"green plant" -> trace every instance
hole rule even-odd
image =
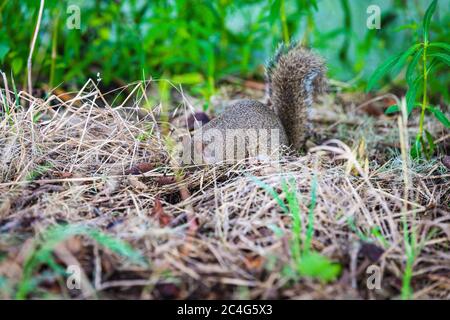
[[[292,259],[295,266],[294,270],[287,265],[284,272],[294,277],[297,275],[314,278],[327,282],[335,280],[340,273],[341,267],[340,265],[332,262],[326,257],[316,252],[311,250],[311,246],[314,230],[314,211],[316,204],[316,197],[317,179],[315,175],[312,180],[310,203],[308,213],[308,221],[304,237],[303,234],[303,229],[301,221],[301,213],[297,191],[294,178],[288,182],[283,179],[282,184],[282,188],[287,204],[287,206],[273,187],[252,176],[252,179],[256,184],[268,192],[277,202],[285,213],[291,215],[292,219],[292,238],[290,243]]]
[[[50,162],[46,162],[44,163],[36,166],[36,168],[32,170],[27,174],[26,179],[28,181],[33,181],[40,177],[50,170],[53,166]]]
[[[93,239],[101,245],[117,254],[125,257],[138,264],[145,264],[143,258],[139,252],[134,250],[131,246],[119,239],[114,238],[97,230],[79,225],[58,225],[49,228],[43,232],[41,238],[35,240],[33,250],[24,262],[22,278],[18,286],[16,294],[16,299],[25,299],[30,292],[36,288],[43,275],[33,277],[33,273],[37,270],[38,267],[44,264],[50,267],[56,274],[65,275],[66,273],[65,269],[56,262],[52,254],[55,247],[59,244],[71,237],[79,235],[87,236]]]
[[[408,20],[423,9],[420,5],[397,1],[384,5],[381,30],[370,30],[363,28],[355,28],[359,17],[365,15],[366,2],[301,0],[297,1],[275,0],[268,1],[256,0],[224,0],[196,1],[195,5],[185,0],[143,2],[132,0],[128,2],[104,1],[63,0],[59,1],[46,1],[34,52],[32,65],[33,87],[43,89],[48,92],[56,86],[61,90],[72,90],[84,84],[88,78],[94,78],[99,71],[102,79],[101,88],[107,90],[140,79],[143,69],[148,78],[157,79],[165,78],[176,84],[181,83],[190,94],[203,97],[208,108],[208,99],[216,92],[217,84],[232,77],[237,77],[262,79],[262,65],[280,41],[296,38],[320,51],[328,60],[330,77],[341,80],[354,79],[346,90],[360,89],[367,81],[366,59],[377,62],[393,52],[405,41],[415,41],[411,31],[416,28],[414,21]],[[39,10],[39,1],[4,1],[0,6],[0,69],[13,75],[20,90],[26,87],[27,80],[26,67]],[[441,12],[442,23],[433,25],[434,41],[445,43],[448,38],[447,26],[450,17],[449,13]],[[81,29],[68,29],[65,22],[70,15],[66,12],[69,5],[79,6],[82,17]],[[442,91],[444,101],[448,101],[449,78],[445,73],[428,80],[429,84]],[[318,23],[330,10],[337,11],[326,24]],[[404,22],[405,32],[390,32],[400,24]]]
[[[370,231],[366,234],[360,231],[355,224],[354,218],[350,216],[347,220],[347,223],[352,231],[357,235],[359,239],[365,242],[369,243],[373,243],[376,239],[384,248],[388,248],[389,244],[385,237],[381,234],[379,226],[375,226],[371,227]]]
[[[405,201],[402,207],[401,221],[403,229],[403,241],[405,248],[406,264],[402,279],[402,286],[401,293],[402,299],[410,299],[412,296],[412,291],[411,282],[413,271],[413,266],[416,258],[419,254],[417,243],[417,230],[414,224],[416,217],[415,212],[413,211],[409,221],[407,216],[408,208],[408,203]],[[402,99],[400,106],[402,114],[397,119],[398,123],[402,163],[402,169],[404,185],[404,191],[403,195],[404,199],[408,199],[409,197],[410,180],[408,171],[410,163],[408,156],[407,145],[407,138],[408,134],[407,125],[407,108],[405,99]]]
[[[428,159],[432,156],[435,150],[435,146],[434,139],[430,132],[424,129],[424,121],[426,112],[431,114],[447,128],[450,128],[450,122],[443,112],[437,107],[429,104],[428,91],[428,80],[432,74],[441,65],[450,65],[450,45],[442,42],[430,42],[429,32],[431,19],[436,9],[438,1],[433,0],[427,9],[422,22],[422,41],[411,46],[405,51],[391,57],[378,67],[369,80],[367,87],[368,91],[372,89],[379,80],[389,72],[399,73],[404,66],[408,63],[405,77],[408,85],[408,89],[406,94],[407,114],[411,114],[412,110],[418,106],[421,110],[419,124],[419,129],[412,147],[411,148],[411,154],[412,158],[418,158],[424,156]],[[398,105],[392,105],[386,111],[387,114],[397,112],[400,110]],[[417,95],[422,96],[421,103],[416,103]]]
[[[402,299],[409,299],[412,297],[412,293],[411,282],[413,270],[414,261],[418,255],[417,244],[417,238],[416,233],[413,226],[411,226],[411,231],[409,226],[404,213],[403,212],[402,217],[403,232],[406,258],[406,264],[402,279],[402,286],[401,293]]]

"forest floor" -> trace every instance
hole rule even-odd
[[[183,121],[165,123],[159,114],[164,104],[138,116],[139,107],[151,104],[149,90],[143,90],[142,82],[103,95],[90,81],[82,91],[41,100],[21,92],[19,100],[11,93],[0,99],[9,106],[9,115],[0,117],[0,298],[181,299],[187,298],[286,299],[396,299],[401,297],[402,284],[408,276],[408,255],[412,271],[410,283],[413,299],[450,299],[450,172],[441,158],[405,163],[402,159],[400,134],[415,135],[418,126],[415,117],[399,130],[397,116],[385,116],[382,111],[395,100],[391,94],[377,99],[360,94],[332,94],[311,112],[315,135],[308,144],[308,151],[300,156],[286,155],[278,162],[243,161],[231,166],[207,166],[194,169],[181,168],[171,157],[170,129]],[[263,90],[250,82],[243,90],[237,90],[235,85],[222,87],[216,101],[250,97],[263,99]],[[441,155],[449,150],[449,135],[438,125],[427,127],[434,134]],[[81,280],[80,290],[66,287],[67,266],[79,266]],[[177,92],[174,96],[179,102],[177,116],[190,111],[197,102]],[[307,249],[321,256],[305,264],[298,252]],[[337,270],[337,278],[326,276]],[[379,279],[369,278],[375,272]]]

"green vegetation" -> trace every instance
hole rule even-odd
[[[164,1],[128,1],[116,2],[94,1],[66,1],[46,0],[45,7],[33,58],[34,88],[53,88],[59,86],[66,89],[77,89],[89,78],[96,79],[99,72],[102,87],[115,87],[147,77],[169,79],[176,83],[184,84],[191,93],[208,99],[215,91],[218,83],[232,75],[240,77],[261,79],[263,72],[262,66],[279,42],[295,38],[319,51],[328,60],[330,77],[342,81],[350,81],[350,90],[363,89],[371,73],[378,63],[395,52],[404,49],[404,44],[416,42],[416,30],[421,27],[417,22],[423,14],[426,2],[395,1],[383,0],[376,1],[324,0],[320,1],[258,0],[232,1],[226,0],[196,1],[195,5],[186,0]],[[21,89],[26,87],[26,64],[39,7],[39,1],[3,1],[0,7],[0,56],[1,70],[12,75]],[[448,40],[449,11],[441,10],[440,15],[429,21],[427,29],[436,43]],[[444,71],[435,71],[435,75],[428,82],[428,87],[435,88],[428,101],[439,99],[438,93],[448,103],[449,78]],[[370,30],[366,27],[367,7],[372,4],[380,5],[381,11],[381,29]],[[80,9],[80,29],[70,29],[67,25],[76,13],[71,9],[74,4]],[[443,8],[449,8],[449,0],[443,0],[438,4]]]
[[[41,265],[45,265],[51,268],[52,272],[61,276],[67,276],[65,269],[56,262],[53,253],[55,247],[72,237],[77,236],[86,236],[91,238],[101,245],[117,254],[125,257],[138,264],[144,264],[143,258],[140,253],[127,244],[120,240],[98,231],[87,227],[71,224],[73,225],[59,225],[52,227],[44,231],[41,237],[36,240],[30,254],[24,262],[23,273],[22,278],[18,286],[16,297],[18,299],[25,299],[29,293],[38,286],[40,281],[45,280],[45,275],[50,276],[46,272],[35,278],[34,273]]]
[[[448,118],[450,46],[450,0],[405,1],[397,0],[197,0],[132,0],[128,1],[46,0],[41,21],[38,0],[0,2],[0,186],[0,298],[29,298],[66,297],[67,261],[62,261],[57,249],[75,238],[84,238],[83,250],[69,250],[96,287],[93,295],[119,297],[127,290],[133,298],[230,298],[237,294],[247,298],[309,297],[311,282],[325,297],[345,297],[356,288],[358,298],[448,297],[447,262],[440,253],[449,249],[449,238],[445,228],[449,199]],[[240,90],[226,95],[226,101],[242,97],[247,82],[253,84],[259,100],[263,93],[264,65],[279,44],[294,41],[311,47],[326,59],[331,92],[315,110],[313,144],[306,154],[283,156],[281,167],[261,162],[240,164],[244,170],[207,166],[185,171],[168,157],[178,150],[173,133],[184,113],[174,108],[182,90],[197,98],[195,109],[208,110],[220,89]],[[383,267],[383,293],[373,292],[361,285],[367,279],[362,271],[348,279],[347,275],[368,261]],[[108,254],[99,262],[112,271],[103,280],[111,286],[98,289],[96,252],[91,243],[99,244]],[[381,11],[381,29],[368,28],[369,5],[378,5]],[[370,259],[360,252],[352,253],[354,243],[356,249],[366,245],[379,251],[382,258]],[[100,88],[82,87],[89,78]],[[80,29],[70,26],[79,13]],[[435,278],[421,279],[425,269]],[[133,116],[147,110],[152,117]],[[324,293],[324,283],[334,289]],[[164,277],[178,279],[167,284]],[[71,104],[61,97],[73,97]],[[255,185],[265,192],[255,192]]]
[[[290,242],[291,256],[292,262],[294,266],[293,269],[289,264],[285,268],[285,273],[291,275],[295,278],[297,275],[319,279],[324,282],[334,281],[339,275],[341,270],[341,265],[332,262],[326,257],[312,250],[311,245],[314,232],[314,211],[316,204],[316,198],[317,178],[314,174],[312,181],[310,203],[307,217],[308,221],[305,230],[302,226],[301,217],[301,211],[297,187],[294,179],[290,179],[288,183],[285,179],[282,182],[282,188],[287,204],[283,201],[273,187],[254,177],[252,179],[256,184],[270,194],[277,202],[286,214],[289,214],[292,218],[292,238]]]
[[[404,52],[395,55],[391,57],[380,66],[374,73],[370,79],[368,85],[368,90],[372,89],[377,81],[387,73],[393,70],[398,74],[411,56],[412,58],[409,62],[406,73],[406,79],[408,86],[408,90],[406,94],[407,108],[407,113],[410,114],[415,107],[421,109],[419,128],[415,141],[411,149],[411,157],[417,158],[423,155],[429,160],[435,151],[435,146],[434,139],[431,133],[424,129],[424,124],[425,112],[430,113],[447,128],[450,128],[450,121],[438,107],[429,105],[429,92],[428,79],[435,76],[441,66],[450,66],[450,47],[447,43],[430,41],[429,30],[432,17],[436,9],[437,4],[437,0],[434,0],[428,8],[424,16],[422,26],[422,41],[413,45]],[[399,111],[399,105],[393,105],[386,110],[387,114]],[[420,104],[416,103],[417,95],[422,95],[422,101]]]

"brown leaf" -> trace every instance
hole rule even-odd
[[[264,261],[263,257],[259,255],[249,255],[245,257],[244,262],[245,266],[250,270],[260,270],[263,265]]]
[[[142,163],[136,164],[136,165],[129,169],[125,171],[125,174],[128,175],[138,175],[149,171],[153,169],[154,169],[154,165],[151,163],[144,162]]]
[[[180,196],[182,200],[187,200],[191,195],[188,189],[184,186],[180,186],[179,188]]]
[[[157,184],[160,186],[168,185],[171,184],[176,183],[176,179],[175,176],[161,176],[156,179]]]
[[[62,100],[67,102],[68,101],[72,100],[73,98],[70,94],[64,91],[64,90],[60,88],[57,88],[53,89],[56,96]],[[75,101],[76,106],[78,103],[79,105],[79,101]]]
[[[56,172],[55,175],[60,178],[62,179],[66,179],[71,178],[73,177],[73,173],[71,172],[67,172],[63,171],[65,172]]]
[[[374,104],[369,104],[364,107],[361,109],[369,115],[371,116],[378,117],[384,114],[382,106]]]
[[[154,206],[151,213],[151,216],[153,216],[157,218],[161,226],[167,226],[172,220],[171,216],[167,215],[164,210],[161,202],[159,198],[157,197],[154,202],[155,202]]]

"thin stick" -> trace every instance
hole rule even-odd
[[[37,21],[32,40],[29,54],[27,62],[28,82],[28,91],[31,96],[32,94],[32,75],[31,77],[32,69],[32,58],[40,26],[42,17],[42,15],[45,3],[45,0],[41,0],[40,5],[40,7]]]

